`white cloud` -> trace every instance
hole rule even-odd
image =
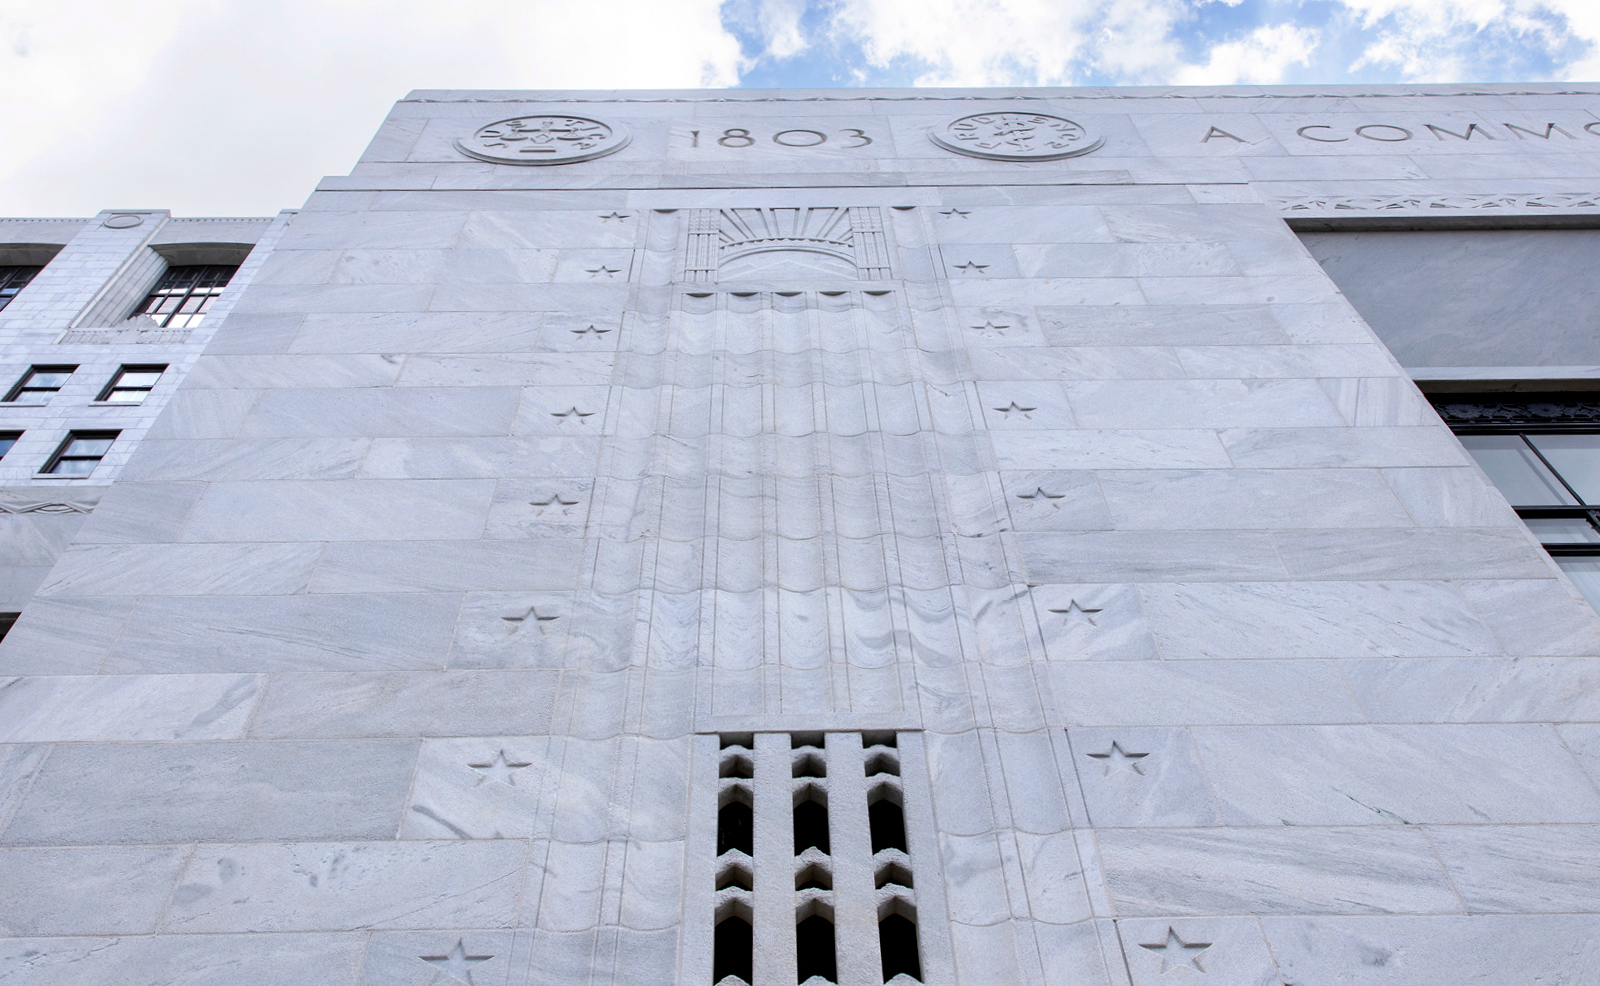
[[[86,215],[107,207],[169,207],[180,214],[264,214],[300,204],[323,174],[346,174],[392,103],[413,88],[611,88],[725,86],[738,82],[739,46],[719,22],[719,0],[614,0],[603,7],[563,0],[475,0],[445,4],[430,0],[277,0],[268,4],[219,0],[53,0],[0,16],[0,86],[16,96],[7,103],[6,140],[0,143],[0,215]]]
[[[1593,0],[1341,0],[1366,28],[1378,28],[1379,33],[1350,68],[1393,67],[1408,81],[1445,82],[1471,78],[1478,53],[1475,46],[1488,38],[1490,43],[1506,47],[1508,37],[1519,38],[1522,47],[1555,56],[1573,39],[1590,47],[1589,61],[1558,67],[1558,75],[1569,78],[1590,76],[1599,66],[1593,51],[1600,42],[1600,5]]]
[[[1178,47],[1172,37],[1173,26],[1186,10],[1181,0],[843,0],[838,9],[835,29],[859,40],[873,65],[885,67],[898,58],[908,57],[930,66],[916,81],[918,85],[973,86],[1002,85],[1065,85],[1079,82],[1090,69],[1139,80],[1178,61]]]
[[[1209,50],[1207,63],[1200,65],[1187,65],[1177,72],[1172,81],[1181,85],[1269,84],[1281,81],[1287,69],[1294,64],[1307,65],[1318,40],[1317,32],[1288,25],[1259,27],[1243,39],[1217,44]]]

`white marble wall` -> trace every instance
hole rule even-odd
[[[1374,189],[1585,191],[1597,159],[1561,138],[1508,138],[1502,124],[1558,122],[1580,147],[1600,98],[1507,87],[1480,96],[1404,91],[797,93],[746,101],[697,93],[539,95],[422,92],[399,104],[351,178],[328,179],[291,224],[0,651],[0,895],[0,972],[22,983],[658,983],[678,981],[712,931],[683,908],[710,847],[692,750],[707,733],[890,729],[920,733],[936,848],[914,859],[960,983],[1595,982],[1600,870],[1600,625],[1282,220],[1279,182],[1330,201]],[[688,225],[698,211],[762,207],[879,209],[892,277],[870,281],[820,275],[792,256],[756,280],[684,280]],[[1024,101],[1099,127],[1107,145],[1064,163],[995,163],[955,157],[925,138],[933,122]],[[632,127],[633,144],[592,163],[521,169],[466,159],[450,141],[491,120],[530,112],[586,113]],[[1473,113],[1501,128],[1496,144],[1297,145],[1296,128],[1461,121]],[[863,131],[865,156],[831,142],[810,156],[766,142],[745,159],[687,141],[732,129]]]

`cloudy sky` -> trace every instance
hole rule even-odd
[[[0,142],[0,216],[85,216],[103,208],[164,207],[179,215],[266,215],[301,203],[321,175],[346,173],[393,101],[413,88],[546,88],[1333,83],[1589,80],[1600,78],[1600,0],[607,0],[138,0],[0,0],[0,83],[5,88],[5,139]]]

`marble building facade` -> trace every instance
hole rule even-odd
[[[38,269],[0,312],[0,433],[0,591],[16,622],[0,643],[0,984],[538,984],[1266,986],[1600,982],[1600,617],[1600,411],[1600,87],[1508,85],[1467,87],[559,92],[418,91],[397,102],[357,165],[276,218],[183,220],[152,210],[109,210],[89,220],[0,220],[0,266]],[[231,271],[202,320],[177,330],[136,311],[180,270],[207,265]],[[61,473],[75,436],[105,436],[84,467]],[[114,399],[117,379],[160,373],[138,401]]]

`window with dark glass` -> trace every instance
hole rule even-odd
[[[70,433],[47,462],[41,473],[70,477],[80,477],[90,475],[109,450],[120,432],[114,431],[76,431]]]
[[[16,266],[0,266],[0,310],[4,309],[17,294],[38,274],[42,267],[38,266]]]
[[[9,432],[0,432],[0,459],[3,459],[10,451],[22,434],[21,432],[11,431]]]
[[[170,267],[155,288],[131,317],[152,319],[159,327],[180,329],[197,327],[238,269],[237,265],[196,265]]]
[[[28,402],[47,400],[61,389],[73,372],[77,370],[77,365],[35,365],[13,386],[4,399],[7,402],[23,401]]]
[[[1577,400],[1573,394],[1529,395],[1508,399],[1503,395],[1464,397],[1437,395],[1432,399],[1438,412],[1536,537],[1589,600],[1600,610],[1600,400]]]
[[[138,404],[142,402],[155,385],[167,367],[163,365],[124,365],[97,397],[97,401],[106,403],[129,404]]]
[[[0,640],[3,640],[21,614],[18,612],[5,612],[0,614]]]

